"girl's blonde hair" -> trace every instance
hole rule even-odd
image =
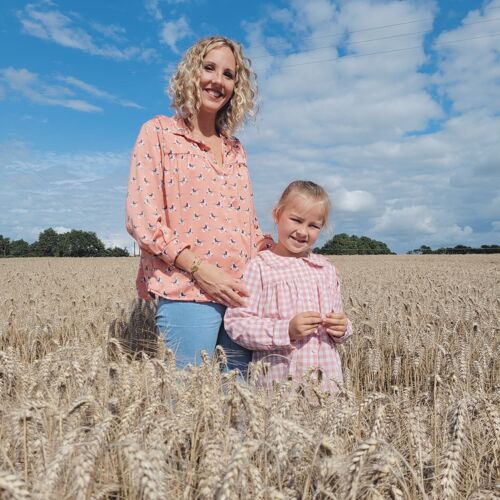
[[[323,209],[323,227],[327,224],[329,215],[331,208],[331,202],[328,194],[324,188],[317,184],[311,181],[298,180],[290,183],[285,189],[273,210],[273,214],[277,222],[277,220],[285,207],[291,200],[295,196],[301,196],[306,199],[306,201],[312,204],[321,204]]]
[[[233,93],[227,104],[217,113],[216,122],[217,132],[229,136],[244,122],[246,117],[253,114],[257,92],[256,77],[251,68],[251,62],[244,55],[240,44],[230,39],[220,36],[212,36],[200,40],[187,50],[183,58],[178,64],[176,72],[171,79],[168,91],[171,98],[171,104],[179,116],[183,118],[189,128],[192,129],[193,121],[199,110],[201,99],[199,81],[203,60],[210,50],[225,46],[231,49],[235,59],[236,65],[235,83]]]

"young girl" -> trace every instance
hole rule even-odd
[[[245,271],[245,283],[249,293],[245,306],[227,309],[225,317],[225,326],[228,334],[235,342],[253,351],[253,362],[261,360],[270,364],[269,368],[259,381],[261,385],[270,385],[273,381],[298,380],[307,372],[313,369],[325,390],[335,391],[342,378],[341,363],[335,344],[344,342],[352,333],[351,323],[343,312],[339,281],[336,269],[323,257],[310,252],[326,222],[331,205],[328,195],[322,187],[310,181],[294,181],[286,188],[273,212],[273,217],[278,229],[278,242],[272,249],[263,251],[250,261]]]

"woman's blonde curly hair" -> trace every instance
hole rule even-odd
[[[171,104],[179,116],[183,118],[188,127],[192,130],[193,124],[193,119],[199,111],[201,100],[199,81],[203,60],[210,50],[224,46],[230,48],[235,58],[236,66],[235,84],[233,94],[224,107],[219,110],[216,119],[216,126],[217,132],[229,136],[244,122],[247,116],[253,115],[257,93],[255,73],[251,69],[251,62],[244,55],[240,44],[230,39],[220,36],[212,36],[200,40],[187,50],[170,82],[168,92],[171,98]]]

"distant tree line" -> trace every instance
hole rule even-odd
[[[359,237],[355,235],[350,236],[344,232],[336,235],[325,243],[321,248],[314,248],[313,253],[332,255],[365,255],[394,254],[385,243],[363,236]]]
[[[408,254],[415,254],[419,255],[426,254],[487,254],[500,253],[500,245],[482,245],[478,248],[475,248],[463,245],[458,245],[452,248],[449,247],[432,250],[432,248],[426,245],[422,245],[420,248],[409,251]]]
[[[54,229],[50,228],[40,233],[38,240],[30,244],[23,239],[17,240],[10,240],[10,238],[0,235],[0,257],[40,257],[44,256],[61,257],[101,257],[105,256],[118,257],[129,256],[129,251],[125,248],[113,247],[107,248],[94,232],[88,232],[80,230],[72,230],[65,233],[57,233]]]

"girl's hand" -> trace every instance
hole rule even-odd
[[[304,338],[313,333],[316,328],[321,324],[321,316],[319,312],[312,311],[309,311],[298,314],[291,319],[289,323],[289,336],[292,341],[298,340]]]
[[[244,297],[248,297],[248,292],[244,285],[239,282],[226,273],[215,266],[203,261],[199,266],[198,270],[192,274],[200,288],[217,302],[231,307],[244,306],[245,304]]]
[[[323,319],[322,323],[325,328],[327,333],[332,337],[338,338],[343,337],[346,332],[347,328],[348,322],[347,316],[343,313],[328,313],[324,319]]]

